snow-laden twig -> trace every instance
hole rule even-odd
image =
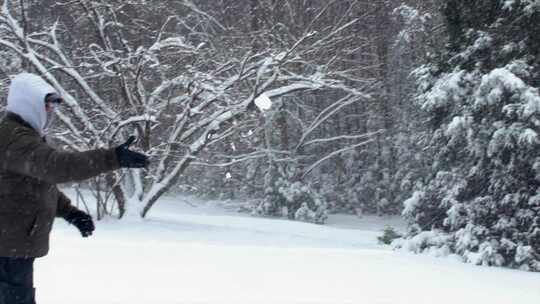
[[[343,148],[336,151],[331,152],[331,153],[320,159],[310,166],[305,170],[304,170],[302,178],[304,178],[324,162],[338,155],[348,151],[371,143],[375,141],[374,139],[371,139],[366,141],[349,146]]]
[[[364,133],[365,134],[353,135],[343,135],[327,138],[319,138],[305,142],[303,145],[304,147],[307,146],[314,144],[326,143],[335,141],[346,140],[355,140],[372,137],[383,133],[386,130],[377,130],[379,131]]]

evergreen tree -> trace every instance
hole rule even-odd
[[[446,49],[432,58],[431,62],[415,71],[420,91],[417,98],[421,107],[427,113],[432,130],[428,150],[434,157],[430,182],[406,202],[404,213],[412,224],[412,236],[428,230],[439,231],[446,242],[425,242],[420,246],[442,246],[464,257],[466,261],[478,264],[513,267],[540,272],[540,142],[537,132],[540,122],[540,96],[537,88],[540,70],[539,37],[540,6],[533,0],[491,1],[448,0],[443,8],[449,39]]]

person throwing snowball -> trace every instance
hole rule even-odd
[[[76,227],[84,237],[90,236],[95,229],[92,217],[88,214],[72,205],[69,198],[57,188],[57,184],[84,180],[106,172],[122,168],[142,168],[148,166],[148,158],[143,154],[129,150],[129,145],[136,139],[132,136],[126,143],[112,149],[98,149],[82,152],[67,152],[56,150],[47,144],[45,135],[52,121],[55,108],[64,102],[56,90],[40,77],[34,74],[22,73],[13,78],[8,91],[6,114],[0,123],[0,304],[35,304],[35,290],[33,284],[33,264],[35,259],[47,255],[49,248],[49,237],[55,217],[60,217]]]

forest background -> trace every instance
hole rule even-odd
[[[540,101],[538,90],[540,1],[532,0],[323,1],[277,0],[222,1],[188,0],[182,1],[4,0],[0,17],[0,91],[7,93],[10,77],[24,70],[41,75],[66,97],[66,105],[58,111],[56,128],[50,132],[59,148],[77,151],[121,143],[133,133],[138,137],[137,149],[151,156],[152,165],[143,170],[129,170],[108,174],[79,187],[90,188],[98,203],[91,207],[100,219],[106,216],[124,217],[129,212],[145,217],[164,194],[178,191],[213,198],[246,200],[245,210],[256,215],[281,217],[323,224],[329,213],[376,214],[402,214],[411,224],[407,235],[395,244],[415,251],[436,250],[459,254],[467,262],[540,271],[540,161],[538,136]]]

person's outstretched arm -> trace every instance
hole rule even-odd
[[[7,170],[23,175],[30,176],[51,183],[61,183],[79,181],[90,178],[109,171],[119,169],[120,165],[116,154],[115,149],[99,149],[82,152],[66,152],[56,150],[43,141],[30,130],[20,128],[11,138],[15,138],[5,150],[5,155],[1,155],[3,167]]]

